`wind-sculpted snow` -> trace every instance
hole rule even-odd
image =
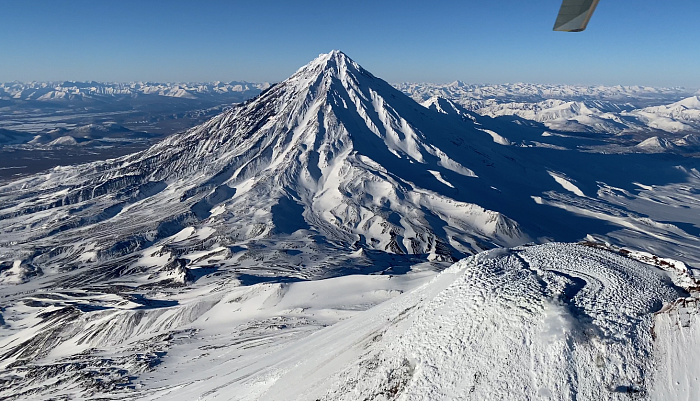
[[[259,284],[225,291],[211,287],[180,298],[183,305],[201,304],[200,309],[188,315],[192,323],[179,322],[179,330],[167,340],[173,344],[160,363],[130,383],[134,390],[120,390],[118,398],[158,400],[225,399],[248,400],[451,400],[455,399],[508,400],[587,400],[664,399],[655,394],[666,389],[667,374],[656,361],[672,362],[664,352],[680,353],[678,338],[669,338],[661,325],[661,314],[677,306],[676,298],[689,296],[685,289],[674,284],[681,272],[673,269],[666,271],[608,251],[586,246],[554,243],[540,246],[493,250],[460,261],[439,275],[415,273],[403,276],[354,276],[287,284]],[[695,373],[678,370],[683,365],[673,364],[672,380],[693,380]],[[664,335],[663,352],[655,344]],[[176,316],[171,312],[160,312],[160,316]],[[133,331],[133,324],[119,326]],[[102,393],[92,388],[95,399]],[[680,391],[690,388],[684,383]]]
[[[6,315],[23,314],[29,330],[1,340],[5,399],[24,399],[63,395],[89,399],[109,398],[158,400],[225,399],[254,400],[334,400],[357,399],[388,400],[493,399],[622,400],[630,398],[660,400],[665,396],[691,394],[698,371],[692,369],[692,356],[675,358],[694,345],[697,299],[687,298],[692,287],[673,283],[686,283],[688,273],[668,263],[659,263],[666,271],[623,255],[587,246],[554,243],[545,245],[493,250],[462,260],[438,275],[428,271],[399,276],[349,276],[315,281],[242,285],[243,281],[211,281],[189,291],[171,295],[168,301],[86,291],[57,291],[26,297],[24,302],[5,311]],[[34,358],[43,364],[22,364],[20,341],[38,344]],[[42,335],[42,326],[55,323],[50,336]],[[36,317],[27,311],[40,307],[45,311]],[[670,381],[683,381],[683,385],[671,385]]]
[[[695,298],[682,298],[667,306],[655,316],[653,332],[656,346],[655,359],[657,384],[651,392],[654,399],[688,401],[695,399],[700,391],[700,367],[697,362],[700,357],[700,288],[696,288]]]

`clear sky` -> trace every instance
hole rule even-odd
[[[518,82],[623,85],[683,86],[700,89],[700,0],[602,0],[586,32],[568,33],[551,31],[562,0],[301,0],[193,1],[171,0],[0,0],[0,81],[28,80],[169,81],[212,81],[217,80],[280,81],[320,53],[339,48],[376,75],[390,81],[450,82],[457,79],[471,83],[497,83]]]

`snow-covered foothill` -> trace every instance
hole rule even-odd
[[[692,96],[671,104],[659,106],[649,107],[629,112],[629,114],[637,117],[651,127],[671,132],[696,131],[700,128],[700,96]]]
[[[675,150],[676,146],[673,142],[667,139],[654,136],[643,141],[639,143],[636,147],[644,151],[652,153],[658,153],[671,151]]]
[[[54,140],[49,143],[50,146],[74,146],[78,144],[78,143],[74,137],[70,136],[63,136]]]

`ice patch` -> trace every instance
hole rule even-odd
[[[571,180],[565,177],[564,175],[550,171],[548,171],[549,175],[559,184],[565,189],[577,195],[578,196],[585,197],[585,195],[577,186],[573,184]]]
[[[478,129],[490,135],[495,143],[506,146],[512,145],[512,142],[511,142],[506,138],[491,130],[479,128]]]
[[[220,205],[215,207],[210,211],[210,217],[217,216],[222,214],[226,211],[226,207],[224,205]]]
[[[454,188],[454,186],[442,177],[440,172],[431,170],[428,170],[428,172],[432,174],[437,180],[451,188]]]
[[[650,186],[642,184],[637,182],[633,182],[632,184],[637,186],[645,190],[650,190],[650,191],[654,189],[653,186]]]
[[[171,237],[172,241],[175,242],[179,242],[184,240],[190,237],[195,232],[195,228],[193,227],[186,227],[176,234]]]

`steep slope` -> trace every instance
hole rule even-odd
[[[454,115],[470,120],[475,121],[474,113],[468,111],[461,106],[448,99],[438,96],[434,96],[429,99],[422,102],[420,104],[425,107],[443,114]]]
[[[690,401],[696,398],[700,390],[700,367],[697,362],[700,358],[700,289],[696,288],[693,297],[682,298],[671,304],[665,306],[663,310],[656,314],[654,322],[653,334],[655,338],[655,370],[656,384],[651,392],[653,400],[667,400]]]
[[[680,171],[675,160],[649,160],[646,155],[623,157],[566,152],[557,147],[527,150],[506,145],[527,135],[528,127],[483,125],[471,114],[448,102],[428,111],[338,51],[323,55],[253,100],[246,102],[181,135],[173,136],[144,152],[108,162],[65,168],[0,186],[0,241],[7,250],[3,257],[8,266],[20,263],[20,276],[3,270],[0,279],[19,283],[41,274],[60,277],[61,284],[72,286],[114,280],[139,285],[161,280],[183,284],[197,277],[193,272],[215,261],[222,270],[235,272],[257,266],[258,273],[307,278],[338,274],[345,269],[364,269],[386,259],[386,253],[449,261],[493,247],[516,245],[534,239],[580,240],[590,234],[607,234],[610,221],[624,228],[624,234],[667,240],[657,251],[667,257],[677,252],[680,232],[684,255],[696,255],[698,247],[676,227],[656,222],[590,197],[605,186],[632,190],[638,182],[651,179],[663,183],[695,179],[692,166]],[[265,260],[256,249],[301,250],[291,257]],[[574,196],[557,193],[562,181],[552,177],[568,177],[565,182],[576,182]],[[625,174],[608,174],[621,168]]]

